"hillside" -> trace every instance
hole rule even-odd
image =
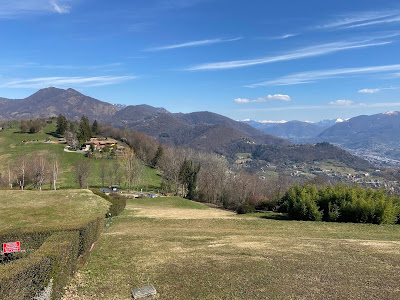
[[[86,115],[92,120],[96,119],[100,121],[104,121],[117,112],[118,108],[113,105],[84,95],[73,89],[62,89],[51,87],[40,90],[27,98],[21,99],[10,99],[0,98],[0,120],[13,119],[20,119],[24,118],[28,119],[54,117],[63,114],[69,119],[80,119],[82,115]]]
[[[209,112],[198,112],[186,114],[180,113],[174,114],[169,112],[162,108],[156,108],[146,105],[139,105],[137,106],[129,106],[117,112],[110,120],[112,125],[119,128],[128,127],[138,131],[143,132],[157,139],[162,143],[175,146],[189,146],[198,149],[209,151],[214,151],[226,153],[226,145],[243,141],[253,143],[275,145],[290,145],[290,142],[274,136],[266,134],[246,124],[241,123],[221,115]]]
[[[380,155],[384,155],[398,159],[400,159],[400,153],[398,150],[400,143],[400,112],[388,112],[369,116],[365,115],[352,118],[342,123],[338,123],[322,132],[318,137],[321,140],[336,144],[349,149],[364,149],[377,152]]]
[[[284,147],[263,145],[243,145],[242,152],[245,153],[251,153],[253,159],[258,160],[266,161],[266,162],[278,165],[286,165],[302,163],[312,164],[330,161],[336,161],[339,165],[344,165],[355,170],[359,170],[366,171],[375,168],[369,162],[329,143],[320,143],[316,144],[297,145]]]
[[[9,163],[13,170],[20,156],[28,156],[33,157],[38,154],[44,155],[49,159],[53,154],[57,156],[60,164],[60,172],[57,184],[61,189],[70,188],[77,188],[78,184],[75,180],[74,165],[77,161],[84,158],[83,153],[73,152],[64,152],[65,143],[58,143],[58,138],[53,137],[56,128],[55,123],[48,124],[41,132],[32,134],[28,133],[21,133],[17,126],[12,127],[0,132],[0,179],[7,181],[6,176]],[[156,170],[149,167],[144,167],[144,171],[143,175],[145,186],[151,189],[159,189],[161,180]],[[102,183],[100,173],[101,159],[92,159],[91,175],[89,179],[89,187],[102,187]],[[47,184],[42,187],[47,190],[50,186]],[[110,164],[117,160],[106,160]],[[44,142],[48,137],[51,142]],[[111,183],[107,180],[106,187]],[[31,184],[28,188],[32,188]]]

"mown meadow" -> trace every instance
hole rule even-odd
[[[75,276],[63,299],[130,299],[130,289],[153,283],[162,299],[378,299],[400,299],[400,290],[398,283],[400,272],[400,231],[398,225],[382,225],[295,221],[266,219],[266,214],[239,215],[226,211],[212,208],[180,198],[128,199],[126,209],[120,216],[113,218],[113,225],[102,235],[87,264]]]

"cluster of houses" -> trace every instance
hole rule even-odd
[[[118,145],[118,141],[114,139],[107,138],[95,135],[91,137],[90,141],[86,141],[83,145],[81,149],[82,150],[86,152],[90,151],[92,149],[91,148],[95,151],[101,152],[105,151],[106,147],[109,151],[113,150],[116,152],[123,152],[125,149],[125,147],[121,145]]]

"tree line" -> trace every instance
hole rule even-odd
[[[298,185],[291,187],[282,198],[280,202],[280,211],[287,212],[291,219],[308,221],[347,222],[383,224],[392,224],[400,222],[400,199],[393,196],[381,189],[379,190],[365,189],[358,186],[346,186],[339,184],[335,186],[325,186],[319,189],[315,186],[307,184],[302,186]]]
[[[0,185],[11,188],[17,186],[23,191],[28,185],[32,185],[34,189],[42,190],[42,188],[46,183],[49,184],[49,188],[56,190],[60,169],[60,162],[56,154],[48,155],[37,153],[35,153],[19,156],[14,163],[8,163],[5,171],[0,174]]]

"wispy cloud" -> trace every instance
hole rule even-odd
[[[324,29],[337,30],[354,28],[375,25],[395,23],[400,22],[400,10],[393,10],[391,11],[365,12],[359,12],[351,14],[339,16],[333,21],[329,22],[325,24],[314,27],[314,29]]]
[[[122,63],[118,62],[105,64],[93,65],[61,65],[43,64],[35,62],[23,62],[25,63],[20,63],[12,65],[7,66],[4,68],[21,68],[42,69],[65,69],[76,70],[80,69],[87,70],[92,70],[107,69],[119,67],[123,65]]]
[[[51,0],[50,3],[55,11],[60,14],[65,14],[70,12],[70,6],[64,5],[60,3],[58,3],[54,0]]]
[[[336,69],[324,70],[319,70],[297,73],[292,74],[288,75],[275,79],[263,82],[252,84],[245,86],[248,87],[253,88],[261,86],[294,85],[299,84],[312,83],[320,80],[332,78],[343,77],[356,74],[381,73],[386,72],[384,73],[400,71],[400,64],[395,64],[393,65],[388,65],[367,67],[351,68]]]
[[[209,39],[203,40],[193,41],[177,44],[168,45],[146,49],[146,51],[159,51],[175,49],[180,48],[193,47],[209,45],[214,44],[223,43],[241,40],[243,38],[241,37],[235,37],[237,38],[227,39],[218,38],[214,39]]]
[[[325,55],[346,50],[385,45],[392,43],[392,41],[376,41],[395,36],[393,35],[389,35],[391,36],[378,37],[364,40],[354,41],[345,41],[321,44],[319,45],[303,48],[292,51],[285,54],[254,59],[242,60],[238,60],[201,64],[186,68],[186,70],[195,71],[206,70],[210,70],[231,69],[251,66],[291,60]]]
[[[64,14],[69,13],[71,8],[69,4],[74,0],[0,0],[0,18],[14,18],[19,16],[28,15],[36,15],[40,14],[53,13]]]
[[[400,102],[383,102],[379,103],[368,103],[370,104],[362,103],[354,103],[350,105],[346,106],[334,105],[329,104],[325,105],[303,105],[295,106],[275,107],[259,108],[255,109],[253,108],[241,109],[238,111],[247,112],[273,111],[303,110],[310,110],[333,109],[349,109],[372,108],[383,108],[388,109],[393,108],[400,107]]]
[[[237,98],[233,101],[239,104],[252,103],[257,103],[271,101],[287,101],[285,102],[291,101],[291,97],[288,95],[278,94],[274,94],[276,95],[269,95],[266,97],[259,97],[255,99],[251,100],[246,98]]]
[[[377,93],[381,91],[382,90],[377,88],[375,89],[362,89],[358,90],[358,93],[363,93],[372,94]]]
[[[329,105],[340,106],[349,106],[353,104],[354,102],[351,100],[335,100],[337,101],[330,102]]]
[[[65,87],[92,87],[109,85],[118,84],[126,81],[131,80],[138,78],[137,76],[98,76],[96,77],[44,77],[9,81],[4,83],[0,83],[0,87],[5,88],[41,88],[50,86]]]
[[[271,38],[274,39],[279,40],[282,39],[286,39],[297,36],[300,34],[298,33],[288,33],[290,34],[286,34],[279,36]]]

